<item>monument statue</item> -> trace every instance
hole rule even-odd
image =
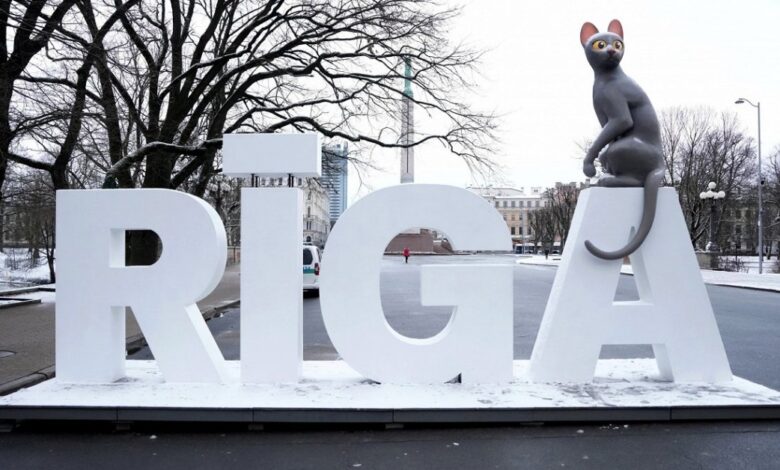
[[[593,104],[602,129],[588,151],[583,164],[583,171],[588,178],[596,175],[594,160],[598,157],[604,173],[597,184],[604,187],[644,187],[644,206],[641,222],[631,241],[621,249],[614,251],[603,251],[589,241],[584,242],[590,253],[600,258],[609,260],[620,259],[634,252],[643,242],[651,228],[655,217],[658,190],[663,181],[665,170],[658,119],[650,100],[640,86],[624,73],[619,65],[624,53],[623,28],[619,20],[611,20],[607,32],[601,34],[591,22],[586,22],[581,28],[580,39],[588,61],[594,71]]]

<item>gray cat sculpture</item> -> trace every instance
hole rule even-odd
[[[644,187],[644,207],[640,224],[633,237],[625,247],[615,251],[605,251],[598,248],[589,241],[585,242],[586,248],[597,257],[609,260],[620,259],[634,252],[643,242],[650,230],[654,221],[658,190],[663,181],[665,170],[665,164],[662,152],[659,125],[653,106],[640,86],[624,73],[619,64],[624,54],[623,31],[621,23],[613,19],[608,26],[608,32],[600,33],[594,25],[588,22],[581,27],[580,37],[587,59],[595,74],[593,90],[593,105],[602,129],[588,151],[582,168],[586,176],[593,177],[596,173],[593,161],[598,157],[605,174],[598,181],[598,186],[611,187]]]

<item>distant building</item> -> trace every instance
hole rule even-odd
[[[522,188],[491,187],[470,187],[466,189],[479,195],[488,201],[500,212],[508,226],[514,247],[521,246],[522,252],[529,252],[534,250],[534,235],[529,222],[529,214],[535,210],[547,205],[545,190],[541,187]]]
[[[736,198],[730,202],[730,206],[722,211],[720,217],[718,244],[723,252],[729,253],[751,255],[756,255],[758,251],[757,246],[757,219],[754,201],[745,202]],[[700,246],[705,244],[709,239],[706,233],[699,239]],[[770,237],[764,242],[765,250],[772,247],[772,241]],[[771,230],[765,230],[765,239]]]
[[[306,242],[323,247],[330,232],[330,220],[328,192],[318,178],[293,178],[293,187],[299,187],[304,191],[303,224],[302,242]],[[259,178],[255,177],[254,186],[259,187],[288,187],[288,178],[284,177],[276,178]]]
[[[322,185],[328,193],[329,203],[330,225],[332,226],[340,216],[347,208],[348,183],[348,148],[346,143],[323,146],[323,150]]]
[[[27,225],[25,222],[25,215],[23,210],[12,202],[10,203],[0,203],[0,236],[3,238],[0,241],[0,249],[19,247],[30,247],[29,243],[25,238],[25,228]]]

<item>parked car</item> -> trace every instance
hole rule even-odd
[[[303,245],[303,289],[304,293],[310,292],[315,297],[319,296],[319,279],[320,271],[321,253],[318,247],[311,245]]]

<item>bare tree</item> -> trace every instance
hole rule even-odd
[[[328,138],[392,148],[438,141],[476,170],[488,168],[494,128],[493,116],[472,110],[462,93],[472,87],[478,53],[447,42],[447,31],[458,10],[444,7],[430,0],[137,0],[83,0],[78,3],[77,20],[53,27],[59,36],[36,70],[24,75],[25,96],[38,116],[46,116],[45,122],[31,127],[14,160],[50,173],[55,188],[94,186],[93,178],[102,174],[102,187],[178,188],[204,197],[212,178],[220,172],[219,151],[224,132],[316,132]],[[396,131],[402,97],[405,60],[413,63],[414,104],[435,123],[430,129],[418,129],[416,141],[404,144]],[[154,258],[156,238],[139,235],[136,263],[146,264]]]
[[[32,61],[49,43],[54,33],[61,25],[64,17],[74,4],[75,0],[50,1],[46,0],[0,0],[0,31],[3,35],[0,39],[0,189],[5,181],[9,155],[15,141],[24,130],[30,127],[45,123],[45,118],[42,122],[38,116],[29,116],[24,113],[24,108],[11,105],[16,101],[15,88],[20,79],[28,69]]]
[[[675,187],[686,219],[692,243],[696,245],[703,241],[709,222],[710,212],[707,205],[699,198],[699,194],[706,189],[708,182],[715,182],[719,190],[725,191],[727,195],[725,202],[716,213],[716,227],[720,224],[722,210],[740,204],[739,200],[748,191],[755,174],[755,153],[752,139],[748,138],[742,130],[735,114],[726,112],[718,114],[707,108],[675,108],[663,111],[661,121],[664,151],[667,167],[667,183]]]
[[[769,206],[769,211],[773,221],[780,217],[780,146],[777,146],[769,156],[767,164],[764,171],[764,185],[765,203]]]
[[[566,184],[558,183],[553,188],[549,188],[546,195],[549,209],[551,213],[554,224],[554,233],[559,238],[561,251],[562,251],[567,239],[571,223],[577,203],[580,190],[580,185],[573,183]]]
[[[764,172],[764,204],[766,209],[764,214],[765,238],[770,258],[774,247],[776,259],[780,260],[780,145],[770,153]],[[777,269],[780,269],[780,262],[777,262]]]
[[[27,247],[29,255],[26,268],[34,268],[39,265],[42,249],[49,271],[49,282],[55,282],[54,258],[55,240],[55,226],[54,221],[55,205],[54,194],[52,190],[50,180],[43,174],[17,165],[9,168],[8,179],[6,183],[5,199],[4,204],[5,214],[12,223],[4,228],[12,232],[14,241]]]
[[[90,105],[90,100],[101,102],[100,92],[106,93],[105,87],[98,92],[90,91],[92,72],[97,69],[99,78],[105,75],[105,61],[107,54],[103,42],[123,15],[141,0],[129,0],[111,12],[99,28],[91,0],[81,0],[76,4],[80,17],[71,20],[81,20],[82,26],[67,29],[61,25],[55,28],[61,36],[54,39],[45,59],[32,64],[27,72],[18,79],[24,84],[17,89],[21,97],[21,102],[36,118],[35,125],[29,125],[17,137],[27,141],[27,153],[34,149],[34,155],[25,155],[9,152],[8,159],[48,172],[55,190],[71,188],[70,175],[72,158],[81,145],[81,140],[89,136],[81,132],[85,124],[90,119],[109,124],[116,111],[104,105],[102,110]]]
[[[552,211],[550,207],[543,207],[529,212],[528,216],[529,220],[529,225],[533,233],[534,241],[534,246],[536,247],[541,245],[543,249],[549,249],[554,242],[556,234],[556,222]]]

